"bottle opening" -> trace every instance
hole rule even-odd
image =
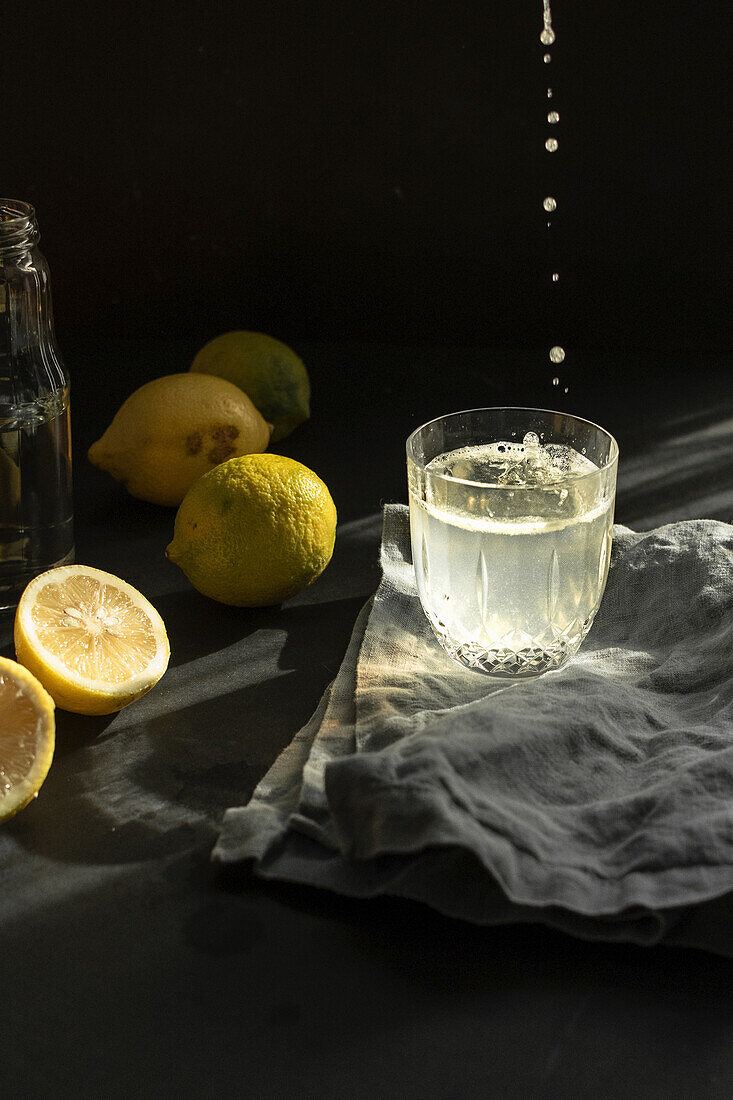
[[[33,206],[20,200],[0,198],[0,248],[24,246],[30,247],[38,241],[39,235],[35,214]]]
[[[32,219],[35,215],[34,209],[31,205],[19,200],[4,199],[0,199],[0,221],[6,222],[21,219]]]

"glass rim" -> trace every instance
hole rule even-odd
[[[32,205],[22,200],[0,197],[0,226],[5,225],[11,226],[18,221],[27,221],[35,217],[35,210]]]
[[[619,448],[616,439],[609,431],[593,421],[576,415],[555,410],[524,406],[490,406],[459,410],[435,417],[419,426],[411,432],[406,441],[407,459],[421,470],[426,471],[426,463],[416,457],[414,453],[414,441],[419,433],[432,425],[450,418],[473,413],[500,412],[515,412],[540,413],[567,418],[599,431],[609,439],[611,444],[608,457],[603,465],[582,473],[567,476],[560,485],[573,484],[604,473],[617,463],[619,455]],[[525,486],[510,485],[493,482],[471,480],[431,471],[429,476],[450,483],[475,487],[527,492],[546,491],[557,491],[558,483],[547,485]]]

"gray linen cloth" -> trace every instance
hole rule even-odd
[[[445,913],[483,924],[538,920],[584,937],[652,943],[666,937],[690,908],[733,889],[733,526],[714,520],[688,520],[641,534],[616,526],[609,580],[599,615],[580,653],[567,667],[531,681],[496,681],[457,666],[444,654],[430,630],[417,597],[410,553],[408,510],[394,504],[385,508],[379,589],[360,614],[340,670],[315,713],[261,781],[247,806],[228,809],[212,858],[226,862],[254,860],[260,876],[320,886],[352,896],[398,895],[422,901]]]

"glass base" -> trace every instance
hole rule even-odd
[[[503,679],[533,678],[562,667],[577,653],[592,624],[594,616],[590,616],[573,634],[562,636],[546,644],[537,644],[516,648],[502,647],[486,648],[474,641],[457,641],[446,631],[441,629],[442,624],[431,623],[432,628],[443,649],[454,662],[465,668]]]
[[[16,575],[10,578],[0,578],[0,613],[14,610],[27,584],[35,577],[48,570],[61,566],[73,564],[75,556],[75,549],[73,545],[68,553],[62,558],[41,568]]]

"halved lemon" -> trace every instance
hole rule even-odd
[[[38,678],[60,708],[77,713],[98,715],[115,712],[142,696],[158,682],[167,668],[170,650],[163,620],[146,598],[130,584],[107,572],[83,565],[68,565],[47,571],[30,582],[21,596],[15,617],[15,647],[18,660]]]
[[[0,657],[0,822],[8,819],[29,803],[38,792],[47,774],[53,757],[55,740],[55,725],[53,700],[34,676],[17,662]]]

